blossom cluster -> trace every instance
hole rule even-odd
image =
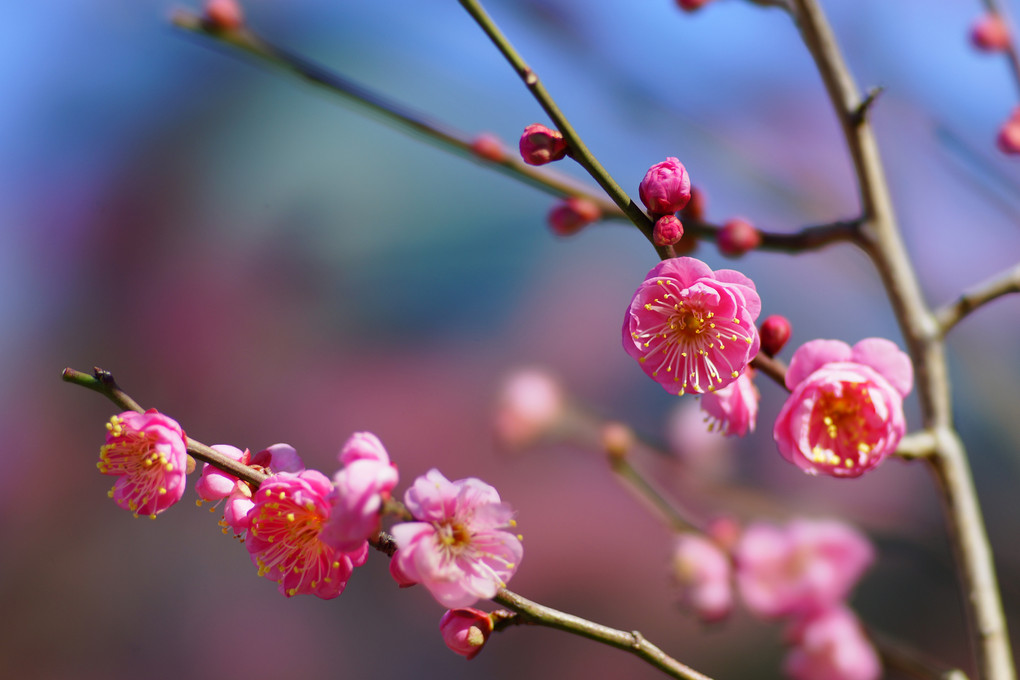
[[[294,447],[279,443],[254,454],[224,444],[212,447],[224,457],[269,476],[257,487],[207,462],[195,487],[200,500],[224,505],[220,525],[243,541],[260,575],[277,582],[279,592],[288,598],[303,593],[330,600],[342,594],[355,568],[366,563],[370,541],[377,539],[399,475],[381,441],[373,433],[359,432],[350,437],[337,456],[341,466],[332,480],[319,471],[307,469]],[[475,478],[450,481],[434,468],[418,478],[404,496],[404,505],[391,511],[402,519],[391,527],[395,549],[390,570],[401,587],[421,583],[444,607],[461,608],[494,596],[514,574],[524,553],[519,535],[506,529],[516,526],[512,510],[493,487]],[[118,504],[137,514],[157,515],[182,499],[188,459],[186,435],[175,421],[154,411],[143,413],[127,412],[110,419],[106,444],[101,449],[99,470],[118,478],[110,494]]]
[[[706,622],[722,620],[732,612],[735,591],[751,613],[761,618],[786,622],[789,648],[784,670],[795,680],[826,678],[834,680],[876,680],[880,675],[880,661],[846,600],[854,586],[875,557],[868,539],[848,525],[834,520],[796,520],[782,527],[762,522],[752,523],[741,532],[728,521],[720,521],[710,529],[707,536],[687,532],[678,536],[673,557],[673,576],[680,589],[681,602]]]

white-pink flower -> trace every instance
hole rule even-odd
[[[896,449],[906,429],[902,400],[912,387],[913,371],[909,357],[890,341],[882,338],[867,338],[852,347],[838,340],[814,340],[798,348],[791,359],[785,382],[791,393],[777,417],[773,434],[781,455],[809,474],[826,474],[838,477],[856,477],[873,468]]]
[[[520,449],[531,445],[556,424],[566,409],[566,399],[560,384],[547,372],[537,369],[523,369],[516,372],[505,380],[498,395],[494,418],[494,429],[498,443],[510,449]]]
[[[670,393],[682,395],[686,392],[702,393],[717,390],[735,381],[758,351],[760,342],[755,322],[760,312],[761,303],[753,282],[741,273],[726,269],[714,271],[702,261],[689,257],[665,259],[651,270],[635,293],[625,316],[623,327],[623,343],[625,351],[637,360],[644,371]]]
[[[708,622],[720,620],[729,614],[732,608],[731,567],[731,560],[716,543],[702,536],[691,533],[684,533],[677,538],[672,561],[674,578],[681,589],[681,600],[684,605],[693,609],[702,620]]]
[[[866,637],[855,614],[844,606],[836,606],[795,623],[788,635],[793,645],[784,662],[784,672],[794,680],[878,680],[881,676],[881,664],[875,648]]]
[[[422,475],[405,494],[405,505],[417,522],[398,523],[390,529],[398,548],[393,556],[394,572],[403,578],[402,586],[414,581],[423,584],[440,604],[448,608],[468,607],[478,600],[491,598],[515,573],[524,552],[519,537],[505,529],[515,526],[512,509],[500,500],[498,491],[474,477],[450,482],[435,468]]]
[[[333,507],[330,518],[324,525],[320,536],[321,540],[341,550],[350,551],[361,549],[372,535],[379,530],[381,513],[385,502],[398,480],[398,473],[380,440],[373,433],[359,432],[351,436],[345,444],[338,457],[344,467],[334,475],[334,488],[329,498]]]
[[[743,436],[755,430],[760,394],[752,382],[753,370],[749,368],[733,382],[719,389],[701,396],[701,408],[708,415],[711,429],[717,429],[723,434],[729,436]]]
[[[217,502],[225,499],[224,515],[220,523],[224,532],[231,530],[239,537],[248,529],[249,521],[248,514],[254,505],[252,498],[253,492],[249,484],[206,462],[203,468],[202,475],[195,485],[195,489],[201,500]],[[242,451],[230,445],[214,445],[212,448],[224,455],[254,469],[271,474],[279,472],[299,472],[305,469],[303,462],[294,448],[287,444],[277,443],[253,455],[246,449]]]
[[[107,424],[106,443],[101,447],[98,468],[103,474],[116,476],[117,480],[109,493],[118,506],[129,510],[137,516],[147,515],[153,518],[180,500],[186,484],[187,450],[186,437],[179,424],[170,418],[151,409],[143,413],[128,411],[112,417]]]
[[[793,615],[801,616],[828,609],[844,600],[874,558],[872,546],[866,537],[850,526],[834,520],[794,520],[783,529],[764,522],[751,523],[743,533],[735,551],[738,587],[748,609],[760,616],[768,618]]]

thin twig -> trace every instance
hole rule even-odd
[[[522,618],[520,623],[544,626],[581,636],[631,653],[672,677],[687,680],[710,680],[707,676],[683,664],[666,654],[636,631],[628,632],[612,628],[535,603],[504,588],[498,591],[493,601],[519,614]]]
[[[122,409],[135,411],[141,413],[145,410],[120,388],[109,371],[96,367],[91,374],[65,367],[61,378],[67,382],[91,389],[105,396]],[[187,437],[187,451],[193,457],[207,463],[251,484],[256,489],[268,476],[220,453],[199,441]]]
[[[1009,18],[999,0],[982,0],[982,1],[989,13],[996,15],[1008,29],[1010,38],[1005,50],[1004,55],[1011,69],[1016,86],[1020,89],[1020,52],[1018,52],[1017,43],[1015,37],[1014,28]]]
[[[984,305],[1004,295],[1020,292],[1020,263],[1007,270],[963,293],[954,301],[936,310],[935,315],[938,324],[940,336],[944,336],[967,315]]]

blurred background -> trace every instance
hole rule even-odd
[[[547,629],[518,628],[499,635],[470,663],[446,650],[437,631],[441,609],[422,588],[398,591],[376,553],[337,600],[283,599],[189,491],[182,504],[153,521],[133,518],[104,496],[112,482],[94,469],[112,403],[59,380],[63,367],[109,369],[134,398],[173,417],[197,440],[259,449],[282,440],[296,446],[308,465],[333,474],[338,449],[353,430],[377,432],[401,469],[401,489],[434,465],[451,478],[480,476],[516,507],[527,556],[510,587],[528,598],[625,630],[638,629],[668,652],[715,678],[780,678],[782,630],[739,611],[728,621],[707,628],[679,609],[669,579],[670,533],[615,480],[599,452],[561,445],[510,454],[495,446],[491,425],[495,395],[504,377],[520,365],[547,367],[579,402],[662,443],[678,403],[647,378],[618,347],[623,309],[656,256],[638,232],[621,224],[596,225],[569,239],[556,239],[544,224],[552,197],[394,131],[322,92],[168,26],[172,1],[7,2],[0,30],[0,343],[5,365],[0,391],[0,612],[0,669],[9,678],[518,678],[660,677],[631,656]],[[816,71],[786,15],[729,0],[683,15],[671,1],[492,0],[487,7],[532,65],[598,158],[631,194],[650,164],[678,155],[707,196],[710,220],[742,216],[764,229],[783,231],[857,215],[856,194],[845,148]],[[860,85],[886,87],[872,114],[904,232],[929,300],[936,304],[1016,263],[1020,252],[1020,165],[994,150],[995,134],[1019,99],[1004,59],[975,53],[966,38],[981,2],[829,0],[825,4]],[[739,442],[719,439],[705,475],[780,499],[779,505],[725,504],[708,493],[685,499],[698,514],[842,516],[876,540],[880,557],[852,601],[866,623],[970,671],[961,606],[937,496],[924,466],[893,461],[855,482],[808,478],[779,458],[769,434],[784,393],[763,379],[759,432]],[[248,20],[264,36],[467,132],[493,132],[513,145],[525,124],[549,121],[457,2],[246,1]],[[1020,558],[1016,490],[1020,475],[1018,300],[1005,298],[976,313],[950,335],[958,424],[971,453],[1014,635],[1020,630]],[[736,267],[756,280],[766,314],[785,314],[794,327],[791,349],[812,338],[900,337],[873,269],[860,253],[844,245],[806,256],[754,253],[735,263],[703,243],[694,254],[715,267]],[[697,484],[698,462],[681,467],[661,458],[637,461],[667,487]]]

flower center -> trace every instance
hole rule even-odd
[[[866,464],[878,437],[870,422],[874,415],[874,410],[867,386],[863,383],[842,382],[837,386],[821,394],[813,409],[811,423],[810,440],[813,444],[810,458],[816,463],[835,467],[840,466],[850,469]]]
[[[468,528],[462,523],[455,520],[448,520],[436,525],[437,536],[440,543],[443,548],[457,555],[470,545],[472,536]]]

